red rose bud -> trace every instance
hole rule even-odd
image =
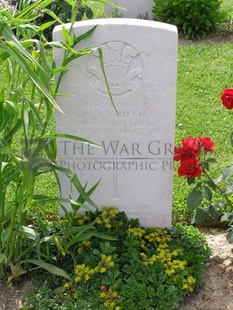
[[[217,145],[208,137],[203,137],[205,138],[200,138],[200,143],[202,148],[207,151],[212,152],[214,151],[214,147]]]
[[[230,89],[225,89],[222,93],[221,97],[222,103],[226,108],[230,110],[231,109],[233,108],[233,89],[229,88]]]
[[[179,177],[180,176],[184,176],[188,178],[193,178],[197,177],[201,174],[202,170],[202,168],[198,160],[194,158],[191,158],[183,161],[181,161],[180,166],[178,170]]]

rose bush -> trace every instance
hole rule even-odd
[[[188,184],[193,186],[192,190],[187,197],[187,205],[190,210],[195,212],[192,221],[193,222],[200,223],[211,217],[217,220],[226,221],[228,224],[228,231],[227,238],[230,243],[233,243],[233,164],[229,165],[223,173],[217,178],[212,177],[210,169],[211,165],[209,164],[216,162],[216,159],[209,156],[209,155],[214,153],[215,143],[210,137],[195,137],[197,138],[189,137],[182,140],[182,144],[174,149],[174,160],[179,162],[178,175],[181,176],[186,177]],[[229,88],[222,91],[221,98],[222,104],[229,110],[233,109],[233,89]],[[219,192],[223,198],[219,203],[212,202],[216,200],[216,195],[212,195],[216,192]],[[231,141],[233,146],[233,135],[231,135]]]

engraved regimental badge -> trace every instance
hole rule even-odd
[[[121,95],[129,93],[134,91],[138,86],[142,79],[143,75],[143,65],[141,57],[135,48],[126,43],[118,41],[110,41],[100,46],[101,50],[102,50],[104,67],[112,95]],[[89,55],[87,63],[87,73],[88,79],[92,87],[94,87],[97,91],[108,94],[107,89],[100,63],[98,51],[96,51]]]

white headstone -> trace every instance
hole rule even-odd
[[[134,18],[149,19],[153,19],[152,13],[152,9],[154,5],[155,5],[154,0],[114,0],[110,2],[112,2],[124,8],[126,10],[118,9],[108,5],[105,5],[105,11],[107,15],[107,16],[112,17],[116,16],[114,17]]]
[[[88,181],[88,189],[101,179],[99,186],[91,197],[98,205],[117,206],[131,218],[139,218],[142,225],[147,226],[169,227],[171,223],[174,131],[175,121],[176,81],[177,51],[177,30],[175,26],[151,21],[145,21],[137,19],[105,19],[76,22],[74,29],[77,37],[96,25],[96,29],[90,37],[77,46],[78,50],[90,47],[100,47],[103,54],[105,70],[118,113],[113,109],[106,87],[97,52],[81,57],[71,63],[70,69],[63,80],[59,93],[69,94],[73,96],[59,97],[59,104],[65,114],[56,113],[56,120],[57,132],[81,136],[99,144],[103,148],[96,148],[90,145],[64,139],[58,140],[58,162],[61,166],[74,170],[79,177],[83,185]],[[62,196],[69,198],[70,188],[66,178],[61,177],[62,191]],[[54,40],[62,40],[61,26],[57,26],[54,31]],[[60,64],[62,56],[62,49],[55,49],[54,53],[56,63]]]

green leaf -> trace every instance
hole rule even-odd
[[[210,216],[217,220],[218,220],[220,216],[218,207],[213,205],[210,205],[209,208],[209,212]]]
[[[24,132],[27,140],[30,140],[30,136],[29,123],[29,117],[27,109],[26,110],[25,106],[23,106],[23,118]]]
[[[100,180],[96,182],[93,186],[94,187],[89,188],[91,189],[87,191],[87,193],[89,196],[95,191],[98,186],[100,182]],[[79,196],[77,200],[77,203],[81,204],[79,203],[84,203],[85,201],[82,196]]]
[[[226,221],[230,222],[233,221],[233,212],[227,212],[222,216],[221,221],[224,221],[222,222]]]
[[[208,217],[209,216],[209,212],[208,208],[201,208],[197,209],[195,213],[194,218],[193,218],[196,224],[200,224],[204,222]]]
[[[47,263],[41,260],[31,259],[29,259],[22,262],[27,262],[35,265],[43,269],[44,269],[50,273],[54,274],[55,275],[60,276],[72,282],[72,278],[62,269],[57,267],[57,266]]]
[[[40,24],[39,31],[43,31],[53,25],[56,21],[54,20],[52,21],[51,21],[44,23],[41,25]]]
[[[229,165],[225,171],[224,171],[222,176],[224,181],[227,182],[228,182],[230,178],[233,174],[233,165],[230,166]]]
[[[11,43],[6,41],[7,42],[1,43],[0,44],[0,48],[2,48],[6,50],[14,59],[24,71],[32,81],[40,92],[43,94],[56,109],[63,113],[59,106],[57,104],[54,98],[53,98],[48,90],[45,86],[40,80],[33,69],[30,66],[25,59],[17,50]]]
[[[188,195],[187,200],[187,205],[190,210],[194,210],[201,204],[203,196],[202,195],[201,191],[195,190],[194,190]]]
[[[212,180],[208,180],[206,183],[208,186],[214,190],[216,189],[216,185]]]
[[[1,253],[0,256],[0,264],[2,264],[6,258],[5,254],[3,253]]]
[[[22,16],[24,16],[29,12],[36,8],[41,8],[45,7],[54,2],[54,0],[38,0],[34,2],[22,10],[21,10],[14,16],[18,18],[19,19],[24,17]]]
[[[87,6],[85,11],[86,13],[86,17],[89,19],[91,19],[93,16],[94,15],[92,10],[88,7]]]
[[[219,184],[223,179],[222,175],[221,174],[218,178],[214,179],[214,181],[215,185]]]
[[[54,237],[52,236],[46,236],[48,237],[44,237],[40,239],[40,243],[49,242],[53,241],[54,239]]]
[[[21,231],[30,239],[34,240],[34,241],[39,238],[39,234],[33,229],[29,227],[25,226],[22,226],[18,229]]]
[[[233,184],[228,186],[227,186],[223,193],[225,194],[223,195],[227,195],[233,192]]]
[[[233,244],[233,228],[232,226],[229,230],[228,228],[227,237],[226,235],[227,241],[231,244]]]
[[[27,238],[31,239],[35,242],[36,248],[36,252],[39,259],[40,259],[41,255],[40,248],[40,234],[33,229],[29,227],[24,226],[20,226],[19,229],[21,231],[27,236]]]
[[[63,21],[52,11],[48,9],[44,9],[43,12],[51,16],[53,20],[57,21],[59,24],[63,24]],[[53,1],[54,3],[54,0]]]
[[[190,185],[194,183],[195,182],[195,178],[187,178],[187,182],[189,186]]]
[[[232,147],[233,145],[233,133],[232,132],[230,139]]]
[[[97,26],[97,25],[91,28],[91,29],[87,31],[83,34],[75,38],[74,39],[74,46],[76,45],[87,38],[93,33]]]
[[[58,252],[62,254],[62,256],[65,256],[66,254],[66,252],[61,244],[59,239],[57,235],[54,235],[54,241],[56,245]],[[62,238],[61,239],[62,241]]]
[[[47,139],[64,138],[71,139],[83,142],[83,143],[87,143],[92,145],[96,147],[102,148],[103,147],[93,142],[82,137],[77,136],[73,135],[60,133],[55,133],[57,134],[47,134],[42,136],[38,138],[38,140]]]
[[[65,26],[63,26],[62,29],[62,34],[63,36],[66,40],[69,46],[72,47],[74,46],[74,41],[70,34],[67,30]]]
[[[99,56],[100,63],[104,78],[108,94],[110,98],[112,104],[117,114],[119,114],[115,105],[113,99],[110,88],[107,77],[104,66],[103,58],[103,54],[101,48],[97,48],[97,49]]]
[[[103,239],[108,240],[113,240],[111,241],[117,240],[117,238],[112,236],[110,236],[106,234],[98,232],[93,232],[93,236]]]
[[[203,186],[202,192],[203,192],[205,198],[210,201],[212,200],[212,193],[208,186]]]
[[[95,0],[95,1],[103,4],[108,5],[112,7],[124,10],[126,10],[126,9],[112,2],[105,0]]]

